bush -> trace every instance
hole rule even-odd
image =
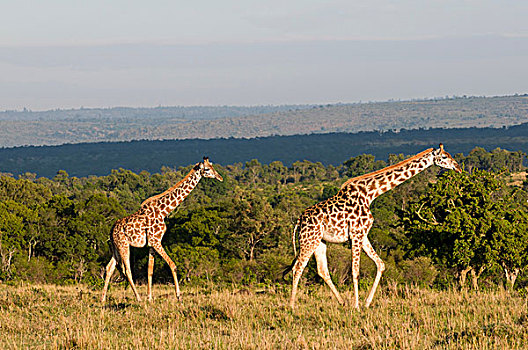
[[[438,274],[438,270],[436,268],[432,263],[431,258],[422,256],[424,257],[418,257],[412,260],[407,260],[402,262],[401,266],[405,282],[421,286],[431,286],[435,280]]]
[[[20,256],[15,262],[17,279],[18,278],[25,281],[29,281],[33,283],[42,284],[49,283],[53,283],[57,282],[55,271],[53,264],[43,257],[35,257],[28,261],[26,257]]]

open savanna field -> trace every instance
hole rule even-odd
[[[490,291],[441,291],[402,286],[381,288],[371,307],[357,311],[349,306],[342,307],[332,298],[330,290],[322,285],[302,286],[296,310],[292,312],[288,306],[289,285],[260,288],[211,287],[207,288],[183,288],[182,303],[176,300],[172,286],[155,285],[153,303],[136,302],[130,290],[114,285],[104,306],[100,302],[101,291],[82,285],[74,286],[34,285],[30,284],[0,285],[0,348],[5,349],[33,348],[42,349],[253,349],[516,349],[528,348],[528,309],[525,294],[501,289]],[[351,300],[354,291],[341,289],[346,300]],[[139,286],[141,295],[146,296],[146,286]],[[364,300],[367,290],[362,290],[360,295]]]

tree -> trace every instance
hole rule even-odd
[[[246,182],[250,184],[255,184],[262,173],[262,165],[258,160],[254,159],[250,160],[252,161],[246,162],[245,166],[246,174]]]
[[[31,240],[33,236],[29,223],[36,222],[36,212],[28,208],[24,205],[11,200],[6,201],[0,201],[0,258],[1,262],[0,271],[0,278],[10,278],[13,272],[12,267],[13,260],[16,254],[23,255],[25,251],[31,256]]]
[[[358,156],[351,158],[343,163],[342,172],[342,177],[353,177],[365,174],[385,167],[386,163],[381,160],[376,161],[374,156],[370,154],[363,154]]]
[[[219,268],[220,264],[220,258],[229,253],[229,249],[223,249],[223,245],[225,241],[227,223],[226,214],[223,210],[218,207],[201,207],[187,211],[178,212],[174,217],[170,217],[167,221],[167,232],[164,237],[164,240],[167,252],[173,259],[184,280],[188,281],[205,278],[209,280]]]
[[[525,207],[516,201],[511,200],[515,196],[507,196],[508,199],[503,208],[503,212],[493,223],[492,245],[496,258],[497,265],[504,271],[506,280],[510,288],[513,289],[516,280],[521,270],[528,265],[528,212]]]
[[[462,156],[463,160],[462,160],[465,165],[465,169],[471,173],[474,169],[487,170],[496,172],[501,171],[504,169],[510,172],[517,172],[523,170],[523,162],[526,155],[524,152],[520,151],[511,152],[500,148],[497,148],[490,152],[487,152],[483,147],[476,147],[469,153],[467,157]]]
[[[269,247],[275,244],[277,238],[274,234],[278,228],[278,218],[268,201],[260,196],[255,194],[250,194],[248,198],[239,198],[235,200],[234,209],[234,217],[232,229],[233,233],[233,240],[238,242],[238,246],[247,260],[252,261],[261,250]]]
[[[410,256],[429,255],[437,264],[457,269],[460,286],[464,286],[468,271],[471,275],[473,288],[478,288],[478,279],[485,270],[496,263],[493,237],[495,233],[494,225],[503,212],[504,202],[503,184],[492,173],[476,170],[472,174],[447,172],[442,175],[436,183],[430,185],[429,190],[416,201],[410,203],[408,208],[402,212],[401,221],[406,231],[410,236]]]

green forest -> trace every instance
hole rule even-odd
[[[403,283],[444,288],[457,285],[479,288],[501,285],[524,289],[527,285],[526,266],[528,262],[528,182],[526,178],[525,153],[476,148],[465,154],[454,156],[466,171],[461,174],[433,167],[374,200],[372,209],[375,221],[368,238],[388,267],[381,283]],[[391,165],[405,158],[404,154],[391,154],[384,161],[370,154],[361,154],[336,165],[324,165],[319,162],[297,161],[288,166],[279,161],[264,164],[255,159],[247,162],[214,167],[225,178],[222,182],[204,178],[180,206],[166,219],[167,231],[162,244],[176,264],[181,285],[199,285],[209,283],[247,285],[283,283],[282,272],[294,258],[291,235],[294,223],[305,208],[334,194],[346,179]],[[61,170],[52,178],[38,177],[31,172],[16,176],[5,174],[0,175],[0,281],[7,283],[18,281],[63,284],[84,283],[100,289],[105,264],[110,260],[109,233],[115,221],[136,211],[143,200],[164,191],[182,179],[195,164],[177,168],[163,167],[159,173],[138,172],[120,169],[103,176],[74,177]],[[328,251],[330,273],[337,286],[350,284],[350,250],[347,244],[330,244]],[[140,284],[146,281],[148,248],[132,249],[133,276]],[[153,276],[157,283],[171,283],[172,279],[168,266],[158,256]],[[360,279],[363,286],[371,283],[375,273],[375,265],[363,254]],[[304,275],[309,283],[321,283],[312,260]]]
[[[234,138],[205,140],[201,139],[152,141],[109,142],[72,144],[57,146],[32,146],[0,149],[0,168],[2,172],[18,175],[27,172],[35,173],[40,177],[53,177],[59,169],[65,170],[70,176],[84,177],[92,175],[102,176],[108,174],[112,169],[121,168],[137,172],[145,170],[152,173],[159,172],[163,166],[177,167],[191,164],[204,155],[211,157],[215,162],[224,165],[240,162],[244,163],[255,158],[266,165],[277,160],[289,167],[298,160],[307,160],[328,165],[338,166],[352,156],[371,154],[380,159],[387,159],[391,153],[415,154],[432,145],[444,143],[452,154],[461,153],[467,154],[477,145],[488,150],[500,148],[528,152],[528,123],[502,128],[485,128],[419,129],[381,132],[377,131],[353,133],[336,133],[264,137],[248,139]]]

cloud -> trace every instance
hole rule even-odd
[[[528,57],[528,38],[516,37],[478,36],[480,37],[394,41],[390,40],[302,41],[243,44],[177,45],[156,45],[138,44],[86,47],[52,47],[0,48],[0,92],[3,104],[0,109],[27,108],[38,109],[80,107],[182,105],[245,105],[346,102],[440,96],[456,94],[479,95],[525,92],[528,72],[524,67]]]

